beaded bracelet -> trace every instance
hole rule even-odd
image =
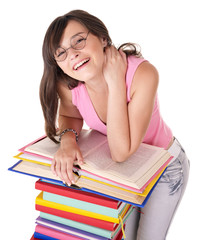
[[[59,137],[59,141],[61,141],[62,136],[67,132],[73,132],[74,133],[76,138],[76,142],[78,142],[78,136],[77,132],[73,129],[67,128],[69,129],[64,129],[66,130],[62,131]]]

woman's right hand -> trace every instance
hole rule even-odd
[[[83,157],[80,150],[78,145],[77,144],[75,139],[68,138],[64,138],[62,142],[61,140],[61,144],[60,147],[56,153],[52,161],[51,169],[53,173],[54,174],[60,178],[63,182],[70,186],[74,181],[73,170],[72,172],[74,162],[76,162],[81,165],[82,164],[84,163]]]

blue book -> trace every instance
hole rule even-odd
[[[124,196],[120,194],[118,196],[117,192],[118,192],[116,188],[111,188],[114,192],[110,194],[108,194],[104,193],[106,185],[100,183],[99,190],[95,186],[95,182],[85,179],[78,177],[78,181],[77,184],[80,184],[86,186],[88,182],[88,187],[82,187],[84,186],[79,187],[78,185],[70,185],[76,189],[79,189],[83,191],[89,192],[103,196],[113,199],[131,204],[140,207],[144,207],[159,180],[165,171],[164,171],[155,184],[146,197],[143,198],[143,201],[138,202],[139,196],[134,194],[130,194],[126,196]],[[56,184],[62,184],[62,180],[57,180],[55,176],[51,173],[50,167],[42,165],[41,166],[40,164],[38,169],[38,164],[30,162],[20,160],[15,164],[11,167],[8,170],[19,173],[43,179],[46,181]]]
[[[34,232],[34,238],[37,238],[43,240],[59,240],[59,239],[48,236],[37,232]]]

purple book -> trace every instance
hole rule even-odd
[[[111,240],[111,238],[104,237],[91,233],[75,228],[62,224],[52,221],[48,220],[44,218],[39,217],[36,219],[36,223],[43,226],[56,230],[62,232],[75,236],[77,236],[83,239],[92,240]]]

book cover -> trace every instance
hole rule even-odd
[[[19,153],[13,157],[20,160],[22,160],[27,161],[43,165],[50,166],[51,166],[52,159],[51,161],[51,159],[47,159],[43,157],[39,156],[37,156],[30,154],[21,152]]]
[[[115,188],[129,192],[137,195],[146,197],[148,193],[151,189],[157,180],[157,179],[162,172],[161,173],[159,168],[159,172],[160,172],[157,176],[157,173],[156,173],[154,178],[147,182],[148,185],[146,186],[145,184],[144,188],[146,189],[142,190],[144,189],[137,190],[139,189],[134,189],[134,191],[132,191],[133,188],[129,186],[123,185],[121,184],[102,177],[103,176],[98,176],[94,174],[92,174],[86,171],[82,171],[75,167],[73,167],[73,171],[79,175],[79,176],[88,177],[92,179],[92,181],[99,181],[103,183],[104,184],[115,187]],[[43,165],[48,166],[50,167],[51,165],[51,161],[52,160],[47,160],[41,157],[35,157],[32,155],[25,153],[20,153],[13,157],[25,161],[33,162],[34,163]],[[46,162],[50,161],[50,164]]]
[[[78,188],[79,188],[83,191],[90,192],[103,196],[111,198],[119,201],[123,201],[127,203],[135,205],[140,207],[144,207],[151,194],[153,190],[160,178],[158,179],[156,183],[148,194],[146,198],[144,197],[129,193],[125,191],[120,190],[98,182],[92,181],[91,179],[83,177],[76,176],[75,180],[77,183],[77,185],[71,185]],[[23,161],[21,160],[8,169],[12,171],[28,175],[39,178],[46,179],[47,181],[51,181],[56,183],[58,184],[62,184],[62,182],[59,178],[52,174],[52,173],[49,167],[47,166],[42,165],[38,166],[37,164],[29,162]]]
[[[114,162],[111,158],[108,144],[107,137],[94,130],[83,130],[80,135],[78,143],[85,161],[85,164],[81,165],[81,169],[109,179],[137,189],[141,189],[157,172],[168,160],[171,157],[168,151],[158,147],[142,143],[136,152],[129,157],[129,159],[121,163]],[[50,158],[52,158],[60,146],[46,137],[25,148],[25,150],[32,153],[37,154]]]
[[[157,181],[160,176],[164,170],[165,168],[157,175],[153,179],[147,186],[142,193],[136,192],[129,189],[131,188],[126,186],[122,187],[118,182],[118,184],[112,181],[108,181],[105,179],[101,177],[97,177],[96,175],[90,174],[80,175],[80,176],[84,177],[88,177],[92,179],[92,181],[98,181],[103,183],[101,184],[105,184],[112,187],[125,191],[130,192],[130,193],[145,197],[147,196],[149,192]],[[22,156],[21,160],[28,161],[44,165],[49,166],[50,166],[50,164],[39,162],[27,159],[23,157]],[[21,153],[14,157],[20,159],[21,154],[24,155]]]
[[[54,184],[47,183],[40,180],[38,180],[35,184],[35,189],[47,192],[56,194],[70,198],[88,202],[107,207],[115,209],[117,209],[120,203],[120,201],[119,201],[95,194],[74,189],[63,186],[61,186]]]
[[[41,238],[37,238],[33,235],[35,234],[33,234],[30,240],[43,240]]]
[[[123,218],[122,217],[122,222],[118,225],[116,227],[113,231],[111,231],[103,229],[97,227],[93,227],[86,224],[80,224],[79,222],[75,221],[68,221],[67,219],[59,217],[53,215],[40,212],[40,215],[41,219],[45,219],[51,221],[51,223],[58,223],[62,225],[63,226],[68,226],[82,230],[86,231],[87,232],[93,233],[100,236],[108,238],[115,238],[115,237],[120,230],[121,230],[123,225],[126,221],[132,212],[133,210],[134,209],[130,206],[128,210],[126,212]],[[53,227],[52,225],[51,227]]]
[[[69,240],[77,240],[82,239],[82,238],[65,233],[61,232],[60,232],[56,230],[51,229],[40,225],[36,225],[35,230],[35,232],[39,233],[46,236],[50,237],[54,239]]]
[[[104,240],[108,239],[108,238],[100,236],[95,234],[94,229],[92,232],[88,232],[84,230],[82,230],[65,225],[60,223],[45,219],[45,218],[38,217],[36,220],[36,223],[45,227],[59,231],[75,236],[77,236],[83,239],[92,240]],[[111,234],[109,231],[109,237],[111,240]]]
[[[49,201],[56,203],[62,204],[71,207],[79,208],[82,210],[86,210],[95,213],[102,214],[108,216],[114,217],[118,217],[119,213],[123,207],[126,203],[121,202],[118,207],[119,208],[115,209],[88,202],[79,200],[72,198],[67,197],[52,193],[46,192],[44,190],[43,195],[43,199]]]
[[[32,239],[39,240],[59,240],[59,239],[48,236],[37,232],[34,232],[34,238]]]
[[[86,216],[90,217],[107,221],[115,223],[119,223],[120,221],[119,217],[112,217],[105,215],[97,213],[89,212],[91,211],[83,210],[78,208],[67,206],[62,204],[56,203],[49,201],[43,199],[43,192],[42,192],[37,196],[36,200],[36,204],[52,208],[65,211],[68,212],[76,213],[77,214]],[[127,207],[128,204],[124,203],[123,207]],[[121,212],[123,209],[122,207]]]
[[[67,222],[64,224],[71,226],[73,226],[73,222],[77,222],[80,226],[82,226],[82,229],[84,229],[83,226],[84,228],[83,224],[86,225],[93,226],[97,228],[101,228],[106,230],[113,231],[117,226],[117,224],[111,222],[93,218],[81,215],[68,212],[52,208],[51,208],[36,204],[35,207],[36,210],[42,212],[44,215],[44,213],[55,216],[63,218]],[[82,223],[82,225],[81,225],[78,223]]]

